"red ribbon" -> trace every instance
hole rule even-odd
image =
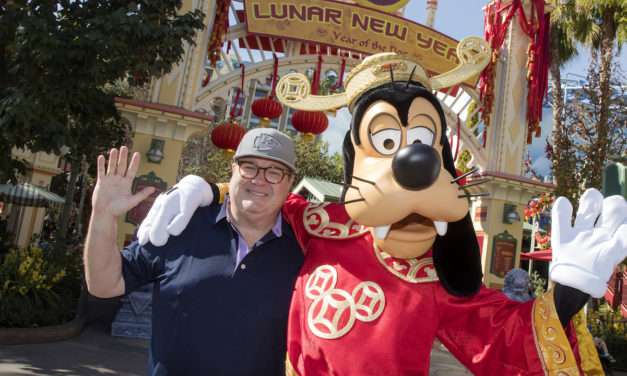
[[[333,87],[333,91],[335,91],[342,87],[343,85],[343,80],[345,72],[346,64],[346,59],[344,58],[343,57],[341,61],[341,65],[340,72],[338,77],[338,81]]]
[[[453,159],[454,163],[457,160],[458,154],[460,147],[461,139],[460,141],[460,136],[461,122],[459,116],[457,118],[457,140],[456,147]]]
[[[273,52],[273,58],[274,60],[273,65],[272,82],[272,86],[270,94],[270,99],[274,98],[278,79],[278,57]]]
[[[509,25],[514,14],[518,13],[520,26],[524,33],[529,36],[531,40],[528,55],[528,85],[527,108],[528,136],[526,141],[531,142],[531,137],[534,132],[538,137],[540,130],[539,124],[542,119],[542,103],[548,88],[548,71],[550,62],[549,47],[549,15],[544,13],[544,0],[532,0],[532,8],[531,21],[526,17],[521,0],[514,0],[509,4],[502,6],[500,0],[496,0],[493,4],[486,6],[484,26],[485,34],[485,39],[489,42],[493,52],[499,51],[502,47]],[[481,99],[484,100],[484,120],[488,119],[486,115],[491,110],[494,86],[494,66],[496,62],[492,61],[487,68],[482,72],[480,84]],[[503,14],[506,10],[507,12],[503,20]]]
[[[313,78],[312,83],[311,91],[313,95],[317,95],[319,90],[320,80],[321,76],[322,56],[321,54],[318,54],[318,61],[316,70],[315,70]]]
[[[241,116],[243,111],[243,107],[239,105],[239,102],[240,96],[243,92],[244,83],[245,75],[245,68],[244,64],[241,64],[241,83],[240,88],[237,88],[237,90],[233,105],[230,112],[230,116],[231,118],[235,118]]]

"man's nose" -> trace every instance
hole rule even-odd
[[[406,189],[411,190],[422,190],[432,185],[436,180],[439,174],[441,163],[439,156],[436,150],[430,146],[419,143],[415,143],[404,147],[395,154],[392,163],[392,168],[395,180]]]
[[[252,179],[251,180],[252,183],[256,185],[263,185],[270,184],[266,181],[265,177],[265,174],[263,170],[259,170],[256,176]]]

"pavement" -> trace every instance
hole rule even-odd
[[[146,376],[148,353],[148,341],[135,339],[130,339],[110,336],[110,326],[102,323],[93,323],[84,329],[80,336],[64,341],[44,344],[0,346],[0,376],[27,375],[100,376],[105,375]]]
[[[93,322],[79,336],[65,341],[44,344],[4,346],[0,347],[0,376],[27,375],[78,376],[95,376],[110,375],[133,376],[146,376],[149,342],[144,340],[115,337],[110,336],[110,325],[99,322]],[[436,346],[432,354],[431,376],[447,375],[445,376],[470,375],[451,355]],[[627,372],[620,372],[614,371],[615,376],[627,376]]]

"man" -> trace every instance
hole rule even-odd
[[[196,211],[184,231],[157,246],[159,234],[151,234],[153,242],[142,246],[135,241],[120,253],[116,246],[116,219],[152,193],[151,188],[132,195],[131,186],[139,164],[139,154],[135,153],[127,170],[127,148],[112,149],[106,173],[104,156],[98,157],[98,180],[93,196],[93,211],[85,247],[85,270],[89,292],[100,297],[119,296],[147,283],[154,283],[152,340],[150,350],[149,375],[284,375],[287,315],[294,282],[303,260],[303,255],[291,229],[282,219],[280,211],[294,181],[295,155],[292,139],[274,129],[253,129],[244,136],[235,154],[228,195],[223,204],[218,203],[220,192],[214,187],[194,197],[203,207]],[[155,205],[160,205],[164,198],[177,194],[176,188],[157,199]],[[154,217],[155,224],[162,220]]]

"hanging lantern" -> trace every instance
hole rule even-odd
[[[273,70],[271,84],[271,90],[268,97],[255,100],[251,107],[253,114],[260,118],[261,118],[260,127],[268,127],[271,119],[278,118],[282,113],[282,105],[274,99],[278,77],[278,57],[273,53]]]
[[[295,129],[304,134],[305,139],[311,141],[315,136],[320,134],[326,130],[328,126],[328,119],[324,112],[318,111],[305,111],[297,110],[292,116],[292,124]]]
[[[303,134],[304,138],[308,141],[312,141],[316,135],[321,134],[328,126],[328,119],[325,113],[320,111],[307,111],[297,110],[292,116],[291,122],[294,128]],[[311,86],[311,90],[312,94],[317,95],[320,87],[320,79],[322,68],[322,55],[318,54],[318,61]]]
[[[211,139],[214,144],[228,154],[232,155],[237,148],[246,131],[247,130],[232,119],[221,124],[212,130],[211,135]]]
[[[275,100],[271,97],[266,97],[254,101],[251,107],[253,114],[261,119],[260,123],[260,127],[267,127],[271,120],[279,117],[282,113],[282,107],[280,103]]]

